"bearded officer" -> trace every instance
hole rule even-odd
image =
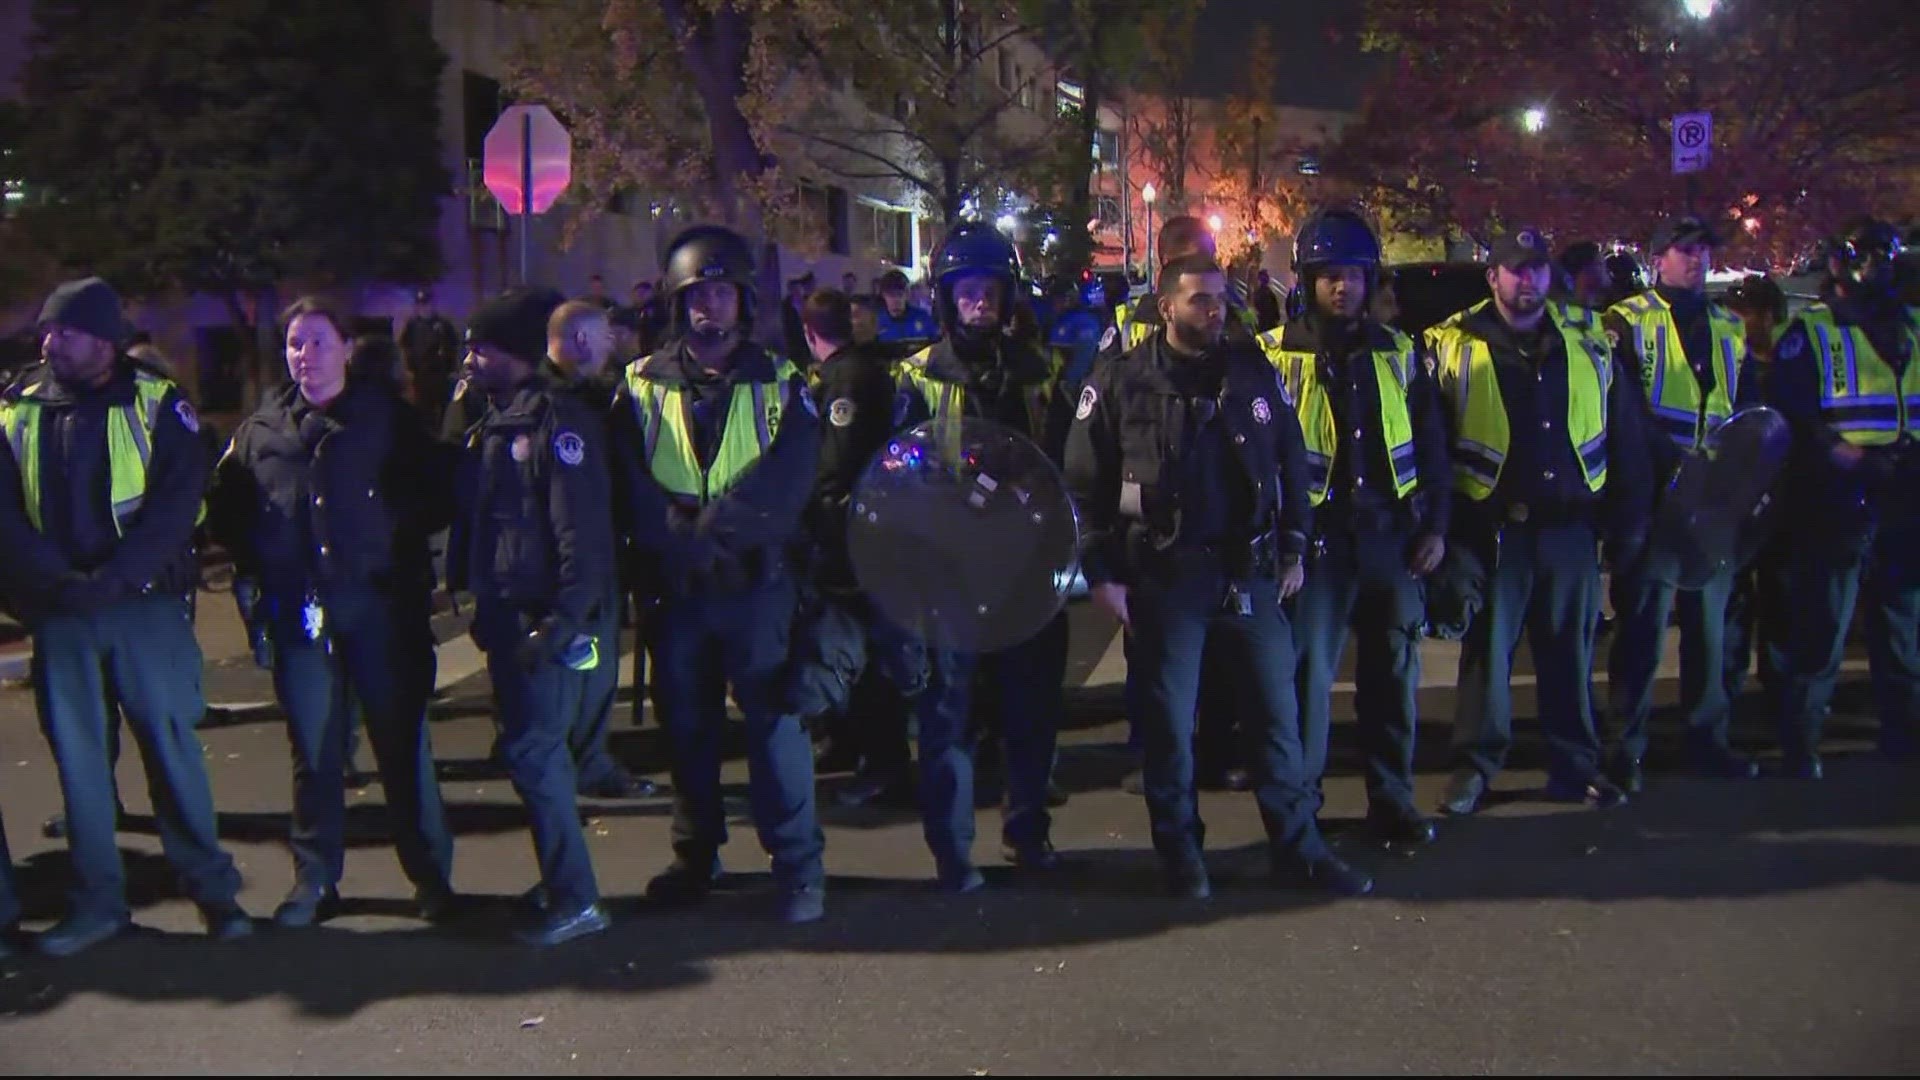
[[[1226,277],[1211,259],[1195,254],[1164,266],[1156,289],[1163,329],[1117,362],[1098,367],[1079,397],[1067,453],[1066,478],[1086,525],[1083,565],[1096,602],[1131,630],[1129,707],[1138,712],[1145,745],[1145,790],[1154,842],[1172,896],[1201,900],[1211,893],[1194,785],[1193,722],[1203,679],[1231,672],[1233,690],[1247,698],[1254,787],[1277,881],[1349,895],[1369,893],[1373,880],[1333,856],[1314,821],[1317,804],[1301,745],[1294,679],[1294,648],[1283,604],[1306,580],[1301,561],[1311,514],[1304,443],[1280,379],[1257,350],[1221,345],[1227,316]],[[1200,657],[1215,638],[1230,662],[1204,675]]]
[[[1496,241],[1487,278],[1493,296],[1427,332],[1449,423],[1456,496],[1452,544],[1466,545],[1486,572],[1484,605],[1462,642],[1453,741],[1456,770],[1443,799],[1443,810],[1456,816],[1476,812],[1511,746],[1511,659],[1522,631],[1528,632],[1538,680],[1539,708],[1551,756],[1548,798],[1610,808],[1626,800],[1624,792],[1601,772],[1601,750],[1591,707],[1589,676],[1600,570],[1598,540],[1607,538],[1618,564],[1630,564],[1645,540],[1651,483],[1640,399],[1631,374],[1620,370],[1596,315],[1546,298],[1551,278],[1550,250],[1540,233],[1524,229]]]

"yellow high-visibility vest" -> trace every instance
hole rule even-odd
[[[1737,400],[1740,367],[1746,355],[1745,327],[1737,315],[1711,301],[1708,307],[1711,345],[1717,367],[1715,385],[1702,404],[1697,380],[1684,353],[1680,333],[1667,301],[1654,290],[1624,300],[1608,311],[1624,318],[1636,337],[1640,376],[1653,412],[1662,429],[1683,449],[1695,448],[1733,413],[1732,401]]]
[[[1920,308],[1908,308],[1905,331],[1909,344],[1909,360],[1902,376],[1880,355],[1861,326],[1840,324],[1827,304],[1816,304],[1800,315],[1814,349],[1814,360],[1820,370],[1822,418],[1847,442],[1860,447],[1890,446],[1904,437],[1920,437]]]
[[[1311,504],[1318,506],[1326,500],[1340,440],[1330,396],[1318,379],[1316,354],[1283,349],[1284,326],[1259,335],[1257,340],[1284,380],[1302,426],[1308,456]],[[1380,429],[1393,473],[1394,493],[1404,499],[1418,484],[1413,426],[1407,396],[1415,356],[1412,338],[1392,330],[1393,348],[1373,350],[1371,354],[1380,394]]]
[[[720,444],[711,464],[703,469],[699,461],[686,388],[656,381],[646,376],[647,357],[629,366],[625,375],[643,437],[643,455],[651,474],[669,493],[704,505],[730,492],[767,451],[780,429],[783,396],[790,381],[801,376],[797,368],[783,357],[774,357],[774,380],[735,382]]]
[[[108,411],[107,434],[112,518],[117,532],[124,535],[125,525],[145,500],[153,434],[163,400],[175,384],[157,375],[135,368],[135,401]],[[27,387],[17,400],[0,405],[0,420],[20,473],[26,512],[33,529],[43,530],[42,499],[45,485],[40,458],[41,427],[44,405],[39,399],[42,383]],[[204,503],[198,517],[205,518]]]

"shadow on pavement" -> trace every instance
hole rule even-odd
[[[704,906],[680,909],[633,897],[610,897],[614,930],[550,952],[525,949],[501,940],[514,898],[480,896],[459,928],[266,930],[242,942],[217,945],[195,935],[140,933],[63,962],[26,961],[0,983],[0,1013],[45,1012],[74,994],[101,993],[136,1001],[242,1001],[282,997],[312,1016],[345,1017],[378,1002],[420,995],[502,996],[555,987],[639,996],[702,985],[714,960],[776,952],[835,954],[990,954],[1065,948],[1147,937],[1176,928],[1321,908],[1327,899],[1265,887],[1263,850],[1253,845],[1209,853],[1219,895],[1203,905],[1161,899],[1153,854],[1138,848],[1072,852],[1072,866],[1046,878],[989,868],[991,889],[971,897],[944,896],[920,882],[836,876],[827,920],[809,927],[786,929],[764,921],[765,875],[732,875]],[[1595,902],[1748,898],[1879,880],[1920,884],[1920,851],[1911,845],[1814,834],[1891,828],[1920,824],[1920,769],[1863,758],[1833,760],[1828,782],[1658,782],[1631,806],[1610,812],[1495,810],[1470,820],[1445,822],[1439,843],[1412,856],[1347,836],[1342,854],[1378,873],[1378,896],[1355,904],[1567,899]],[[57,907],[58,858],[41,856],[24,867],[23,889],[36,916]],[[159,858],[128,853],[131,887],[141,907],[171,893],[170,874]],[[398,900],[350,903],[349,915],[405,915]],[[730,850],[744,861],[750,839]]]

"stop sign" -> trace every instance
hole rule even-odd
[[[510,214],[522,214],[528,209],[524,201],[530,192],[532,213],[539,214],[548,210],[569,185],[571,176],[571,142],[568,132],[546,106],[521,104],[506,108],[484,138],[484,184]]]

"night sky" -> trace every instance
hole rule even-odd
[[[1370,62],[1360,53],[1355,36],[1361,17],[1362,0],[1209,0],[1195,31],[1195,61],[1190,75],[1192,91],[1212,96],[1231,93],[1244,66],[1250,27],[1261,23],[1272,28],[1279,53],[1280,77],[1274,88],[1274,98],[1283,104],[1321,108],[1357,108]],[[1330,39],[1338,32],[1342,38],[1338,43]]]

